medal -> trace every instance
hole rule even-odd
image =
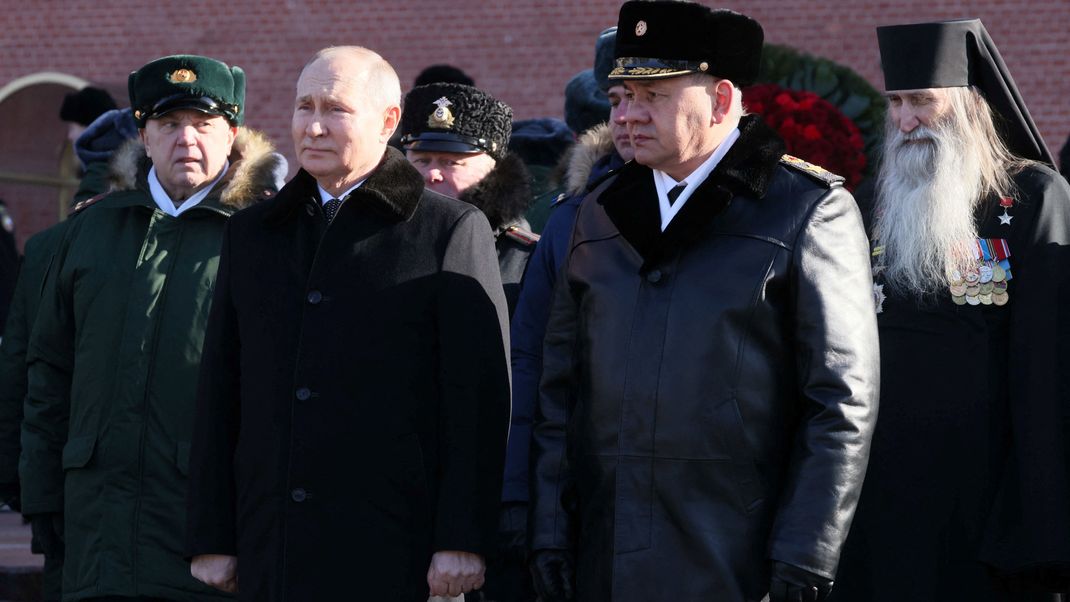
[[[972,267],[967,270],[965,277],[966,284],[973,285],[979,283],[980,279],[980,270],[976,267]]]
[[[992,303],[998,306],[1002,306],[1006,304],[1009,300],[1009,294],[1005,292],[997,292],[992,295]]]
[[[1008,288],[1008,283],[1005,281],[998,282],[993,282],[994,294],[1004,292],[1006,292]]]
[[[976,296],[980,294],[980,285],[973,285],[967,287],[965,291],[966,296]]]
[[[980,286],[980,294],[983,295],[991,294],[994,290],[994,283],[990,282],[986,282]]]
[[[952,301],[957,305],[965,305],[967,302],[965,296],[960,295],[956,296],[952,295]]]
[[[993,265],[993,273],[992,280],[995,282],[1004,282],[1006,278],[1006,271],[998,263]]]
[[[967,288],[964,284],[960,283],[961,284],[952,284],[949,289],[953,297],[960,297],[965,295]]]
[[[986,305],[990,305],[993,303],[992,294],[981,294],[978,298],[981,304]]]
[[[990,262],[986,262],[979,267],[979,279],[981,283],[988,283],[993,279],[994,273],[993,267],[992,267]]]
[[[883,311],[883,303],[886,299],[886,295],[883,291],[883,284],[878,284],[874,283],[873,288],[873,292],[876,309],[876,313],[881,314]]]
[[[1009,197],[1004,197],[1000,199],[1000,206],[1003,207],[1003,214],[999,216],[1000,225],[1011,225],[1011,221],[1014,217],[1008,214],[1008,209],[1014,206],[1014,200]]]
[[[980,299],[976,296],[967,295],[965,298],[967,303],[972,306],[980,305]]]

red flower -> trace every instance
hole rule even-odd
[[[761,84],[744,89],[744,104],[751,112],[762,115],[764,122],[784,139],[789,153],[844,177],[847,188],[852,190],[860,183],[866,160],[863,150],[864,142],[858,127],[832,104],[813,93],[786,89],[774,84]]]

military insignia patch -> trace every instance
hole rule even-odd
[[[827,185],[842,185],[845,180],[843,177],[832,173],[819,166],[812,164],[792,155],[784,154],[779,161],[786,166],[793,168]]]
[[[197,76],[191,69],[179,69],[172,72],[168,75],[168,80],[173,83],[192,83],[197,81]]]
[[[537,234],[516,226],[511,226],[504,231],[507,237],[526,246],[535,245],[540,239],[540,235]]]
[[[445,96],[433,102],[437,107],[428,118],[428,126],[443,129],[452,129],[455,119],[449,108],[452,104]]]

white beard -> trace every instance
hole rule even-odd
[[[924,297],[948,287],[950,274],[972,263],[971,244],[977,237],[976,211],[982,199],[982,160],[975,145],[968,143],[958,119],[950,118],[935,128],[918,127],[907,135],[896,129],[887,133],[884,151],[884,161],[877,187],[874,237],[883,248],[878,264],[886,283],[895,290]]]

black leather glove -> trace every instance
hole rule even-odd
[[[564,550],[551,549],[533,550],[529,565],[532,574],[534,587],[540,602],[575,602],[573,561],[571,553]]]
[[[795,566],[785,563],[774,561],[772,568],[772,576],[770,588],[770,602],[818,602],[825,599],[832,590],[833,582],[824,577],[814,574]]]
[[[503,505],[500,516],[498,534],[499,554],[504,557],[517,558],[522,562],[526,560],[527,552],[527,520],[528,508],[526,503],[520,502],[511,502]]]
[[[32,534],[31,549],[32,553],[44,554],[48,556],[63,555],[63,526],[62,513],[44,513],[30,516]]]

